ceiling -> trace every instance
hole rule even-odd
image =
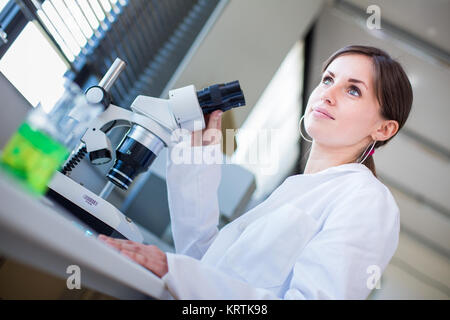
[[[450,29],[450,21],[449,17],[450,11],[450,1],[446,0],[376,0],[345,0],[344,2],[365,11],[369,5],[376,5],[380,6],[382,23],[384,21],[395,26],[425,42],[450,54],[450,38],[448,33]]]

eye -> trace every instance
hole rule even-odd
[[[361,97],[361,92],[358,87],[354,86],[351,86],[349,91],[348,91],[351,95],[359,97],[360,95]]]
[[[322,83],[327,84],[331,83],[333,80],[330,76],[325,76],[322,81]]]

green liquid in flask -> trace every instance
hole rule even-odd
[[[32,128],[29,124],[25,122],[21,125],[5,147],[2,153],[0,161],[2,167],[23,182],[31,191],[40,195],[44,194],[47,189],[47,185],[53,175],[61,166],[67,158],[69,154],[67,148],[43,132]]]

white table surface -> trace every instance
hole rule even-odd
[[[72,275],[65,273],[69,265],[79,265],[81,272],[81,287],[87,287],[120,299],[146,299],[150,298],[165,299],[169,297],[162,280],[149,271],[100,241],[94,236],[87,236],[84,231],[74,224],[75,219],[62,208],[49,204],[45,199],[32,196],[23,190],[24,189],[0,169],[0,253],[64,279]]]

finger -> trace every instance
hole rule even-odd
[[[152,271],[160,277],[163,277],[168,271],[168,264],[167,257],[166,253],[159,249],[157,246],[153,245],[148,245],[150,246],[146,246],[147,253],[145,254],[150,262],[152,262]]]
[[[210,114],[204,115],[204,119],[206,124],[205,129],[203,130],[194,131],[191,136],[191,145],[194,146],[198,146],[205,145],[213,143],[218,143],[216,142],[210,142],[209,140],[205,140],[204,137],[204,132],[208,131],[210,129],[221,130],[221,116],[223,112],[224,111],[218,110],[216,110]]]
[[[221,119],[223,112],[220,110],[215,110],[212,114],[211,112],[209,119],[207,123],[206,129],[216,129],[220,130],[221,128]]]
[[[104,240],[107,241],[119,244],[125,243],[132,244],[134,243],[139,244],[138,242],[130,241],[132,240],[123,239],[119,239],[105,236]]]
[[[97,238],[100,240],[104,241],[110,237],[107,237],[107,236],[103,234],[99,234]]]
[[[163,257],[161,256],[165,256],[165,253],[156,246],[154,245],[146,245],[143,249],[143,253],[144,251],[147,256],[151,256],[157,258],[157,259]]]
[[[203,145],[207,145],[220,143],[220,142],[222,138],[221,123],[221,118],[223,113],[221,110],[217,110],[212,113],[206,128],[204,131],[203,136]]]
[[[207,129],[204,134],[203,137],[203,143],[204,145],[208,145],[217,144],[221,142],[222,138],[222,131],[219,129],[214,128],[212,129]]]
[[[151,262],[151,261],[147,256],[137,252],[125,250],[120,250],[121,253],[137,263],[141,265],[147,269],[153,272],[154,272],[154,268],[155,269]]]
[[[100,238],[102,238],[104,242],[119,250],[122,253],[126,255],[133,260],[142,265],[156,274],[161,277],[166,274],[168,269],[167,264],[167,259],[165,253],[158,248],[157,246],[153,245],[144,245],[140,243],[128,240],[120,239],[116,239],[105,236]]]
[[[102,241],[108,246],[113,248],[116,249],[120,250],[120,245],[114,242],[107,240]]]
[[[130,242],[130,240],[123,239],[119,239],[110,237],[103,234],[99,234],[98,237],[99,240],[105,241],[109,240],[110,241],[118,241],[122,242],[126,241]]]
[[[121,253],[128,257],[134,261],[141,265],[155,274],[160,278],[166,274],[168,269],[167,269],[166,265],[162,259],[162,257],[159,258],[155,256],[150,256],[147,254],[143,254],[131,251],[125,250],[121,250]]]
[[[127,249],[122,249],[120,252],[140,264],[143,265],[147,264],[147,257],[138,252],[126,250]]]
[[[103,237],[100,240],[109,245],[120,250],[124,245],[126,245],[128,249],[129,249],[138,244],[129,240],[120,239],[116,239],[108,237]]]
[[[144,249],[142,245],[134,243],[121,243],[117,245],[121,247],[120,248],[121,250],[125,250],[139,253],[143,251],[143,249]]]
[[[131,251],[140,252],[144,250],[145,245],[144,245],[140,243],[127,240],[117,239],[107,239],[106,242],[117,248],[121,250],[122,249]]]
[[[108,244],[106,245],[115,246],[116,244],[115,239],[109,237],[102,234],[98,236],[98,240],[100,240],[102,242]]]

